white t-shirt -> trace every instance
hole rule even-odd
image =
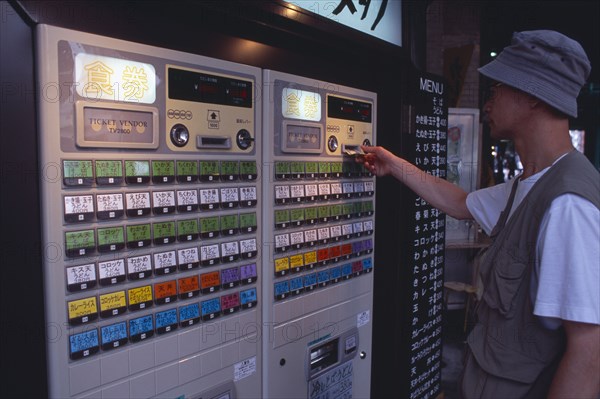
[[[537,244],[536,263],[531,288],[531,297],[534,304],[534,312],[548,329],[557,329],[561,324],[561,319],[594,324],[600,324],[600,210],[587,200],[574,194],[564,194],[554,200],[542,219]],[[488,235],[495,226],[501,213],[505,209],[515,178],[511,181],[471,193],[467,196],[467,206],[473,217]],[[519,182],[509,218],[533,186],[549,168]]]

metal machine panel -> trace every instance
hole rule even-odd
[[[263,216],[263,322],[268,329],[263,338],[264,369],[263,376],[264,396],[273,398],[366,397],[370,396],[370,381],[372,336],[375,178],[352,157],[360,152],[360,144],[374,144],[376,128],[376,93],[268,70],[264,72],[263,140],[263,197],[266,201]]]
[[[48,332],[49,393],[53,397],[206,397],[209,393],[224,398],[255,398],[263,396],[261,386],[262,351],[260,338],[262,319],[258,306],[262,301],[259,224],[262,219],[260,178],[261,103],[254,100],[263,83],[259,68],[49,26],[39,25],[37,32],[37,53],[40,88],[39,119],[44,253],[45,309]]]

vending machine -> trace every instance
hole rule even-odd
[[[48,329],[47,340],[49,395],[56,398],[87,397],[244,398],[262,398],[261,303],[262,299],[260,255],[261,189],[261,102],[257,100],[262,84],[261,71],[255,67],[43,25],[37,27],[37,51],[40,94],[39,103],[40,158],[43,172],[41,187],[45,316]]]
[[[373,300],[375,180],[373,176],[352,157],[360,153],[360,144],[374,144],[376,128],[376,94],[356,89],[274,71],[266,70],[263,75],[263,171],[263,302],[263,323],[268,331],[263,334],[263,389],[265,398],[364,398],[370,396]]]

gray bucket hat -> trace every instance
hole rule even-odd
[[[554,108],[573,117],[577,117],[577,97],[582,86],[586,83],[591,69],[590,62],[585,52],[579,43],[560,33],[548,30],[516,32],[513,35],[511,45],[506,47],[493,61],[478,69],[480,73],[487,77],[525,92],[543,101]]]

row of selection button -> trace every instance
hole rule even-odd
[[[347,202],[339,204],[323,205],[312,207],[307,207],[287,209],[279,209],[274,211],[274,227],[277,229],[284,229],[290,227],[299,227],[305,225],[314,225],[320,223],[334,222],[354,218],[360,218],[373,215],[373,201],[364,201],[362,202]]]
[[[335,263],[373,253],[373,239],[367,239],[365,240],[357,241],[340,245],[331,246],[278,258],[274,259],[274,277],[282,277],[291,273],[294,274]]]
[[[223,181],[227,182],[241,180],[252,181],[258,178],[256,161],[227,161],[157,160],[62,160],[63,184],[68,187],[91,186],[95,183],[100,186],[128,184],[147,184],[151,182],[155,184],[168,184],[176,182],[182,183]]]
[[[276,161],[274,171],[276,179],[311,179],[350,178],[371,177],[372,173],[361,164],[353,161],[347,162],[290,161]]]
[[[277,205],[294,204],[299,204],[305,202],[313,202],[318,200],[322,201],[344,199],[360,198],[364,196],[374,196],[374,183],[371,181],[361,181],[359,182],[349,182],[327,183],[280,185],[274,185],[274,200]]]
[[[66,267],[67,291],[72,292],[78,292],[93,289],[98,284],[102,287],[109,287],[129,280],[136,281],[149,278],[153,275],[160,276],[166,276],[181,271],[188,271],[199,267],[201,262],[198,247],[191,247],[173,251],[161,252],[95,262]],[[240,281],[247,281],[251,279],[255,279],[257,275],[256,263],[242,265],[221,270],[223,284],[229,284],[237,281],[233,278],[238,275]],[[205,266],[213,266],[215,262]]]
[[[307,247],[312,247],[316,245],[326,245],[331,241],[336,242],[373,234],[373,220],[366,221],[357,221],[357,222],[314,229],[297,231],[288,233],[278,234],[274,236],[274,241],[275,245],[274,252],[279,253],[288,251],[292,249],[297,250]]]
[[[185,242],[195,241],[199,238],[198,219],[189,219],[190,220],[169,221],[147,224],[120,226],[113,226],[102,228],[71,231],[65,232],[65,254],[70,257],[80,257],[92,254],[96,251],[100,253],[110,253],[119,251],[126,248],[135,249],[145,248],[151,245],[159,246],[176,243],[176,241]],[[257,250],[256,238],[243,240],[221,243],[221,252],[218,244],[201,246],[201,257],[210,256],[206,261],[216,258],[223,258],[223,262],[234,261],[241,257],[255,257]],[[232,235],[238,232],[255,232],[256,226],[246,226],[237,230],[233,227],[227,230],[225,235]],[[216,237],[219,230],[214,230],[212,236],[206,238]],[[222,234],[224,225],[221,225]]]
[[[122,218],[125,214],[129,217],[143,217],[148,215],[152,212],[156,215],[163,215],[175,213],[175,211],[182,213],[194,212],[198,210],[209,211],[220,209],[233,209],[239,206],[246,208],[257,206],[257,187],[225,187],[219,188],[175,190],[144,192],[112,193],[73,195],[67,195],[63,197],[64,207],[64,219],[67,223],[88,222],[92,221],[94,216],[99,220],[108,220]]]
[[[135,343],[153,337],[155,332],[160,335],[175,331],[179,327],[183,328],[195,325],[202,321],[208,322],[222,315],[229,315],[241,310],[251,309],[257,306],[258,301],[256,287],[245,290],[231,293],[203,301],[192,303],[120,322],[98,328],[86,329],[83,333],[69,335],[69,354],[72,361],[88,357],[99,352],[100,348],[105,351],[121,347],[129,342]]]
[[[106,293],[69,301],[67,303],[68,321],[70,325],[79,325],[89,323],[100,317],[107,318],[119,316],[128,311],[135,311],[149,308],[154,304],[158,305],[169,304],[179,299],[183,300],[214,293],[222,289],[234,288],[241,284],[245,285],[254,283],[257,279],[256,263],[238,268],[233,268],[186,276],[176,279],[118,291]]]
[[[275,301],[280,301],[289,297],[311,292],[318,288],[323,288],[354,277],[358,277],[373,270],[372,258],[368,258],[350,263],[321,270],[301,276],[296,276],[286,280],[275,282],[273,293]]]

